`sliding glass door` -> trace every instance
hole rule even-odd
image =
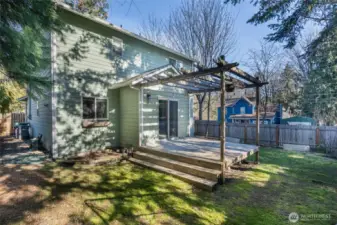
[[[178,135],[178,102],[176,101],[163,100],[159,100],[159,133],[160,137],[166,138],[171,137],[177,137]]]
[[[169,117],[169,131],[170,137],[177,137],[178,135],[178,102],[176,101],[170,101],[169,104],[169,112],[170,110]]]
[[[168,101],[166,100],[159,100],[159,135],[162,137],[167,137],[168,125],[167,120],[168,122]]]

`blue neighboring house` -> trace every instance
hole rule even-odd
[[[243,96],[243,97],[237,99],[233,99],[227,100],[226,109],[226,114],[225,118],[227,123],[237,123],[256,124],[255,103],[247,98],[248,97]],[[265,117],[263,112],[260,113],[260,120],[264,119],[263,124],[280,124],[282,117],[282,104],[274,105],[268,107]],[[220,123],[220,107],[218,107],[218,120]]]

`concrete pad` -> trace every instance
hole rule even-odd
[[[286,150],[291,150],[295,151],[306,152],[310,151],[310,146],[308,145],[303,145],[287,144],[283,144],[283,149]]]

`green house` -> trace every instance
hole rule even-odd
[[[171,76],[180,73],[180,69],[191,70],[193,59],[160,45],[158,45],[135,34],[102,20],[78,13],[65,5],[59,4],[58,9],[59,16],[69,26],[62,37],[54,32],[50,33],[50,44],[46,51],[51,56],[50,70],[44,72],[44,76],[50,76],[53,85],[46,90],[45,94],[36,99],[29,98],[27,102],[27,120],[31,125],[34,137],[42,134],[43,146],[51,152],[53,158],[72,156],[84,152],[99,150],[109,147],[123,147],[144,145],[150,142],[155,142],[160,138],[185,137],[190,135],[193,122],[192,108],[194,99],[184,89],[162,85],[140,88],[135,84],[141,80],[149,79],[153,76]]]

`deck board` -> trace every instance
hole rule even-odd
[[[148,147],[154,148],[158,150],[177,154],[181,154],[187,156],[200,158],[218,161],[220,160],[220,140],[214,140],[198,138],[194,138],[190,137],[192,138],[188,138],[173,140],[160,140],[157,144],[148,145]],[[258,146],[252,145],[242,144],[236,143],[226,142],[225,156],[225,160],[229,166],[246,158],[250,155],[253,154],[259,150]]]

